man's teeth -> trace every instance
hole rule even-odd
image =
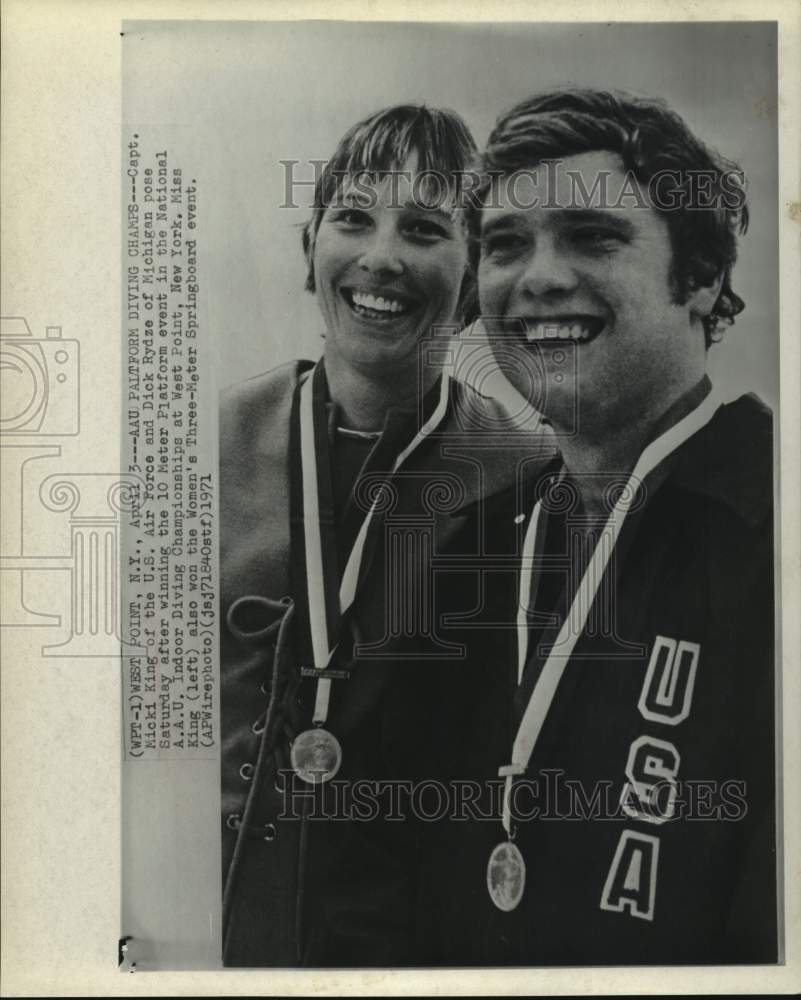
[[[394,299],[353,291],[352,295],[352,299],[355,306],[365,309],[393,314],[405,311],[405,308],[402,303]]]
[[[591,338],[591,330],[585,324],[576,322],[568,324],[551,323],[546,322],[528,326],[526,333],[526,337],[529,342],[545,340],[563,340],[584,341]]]

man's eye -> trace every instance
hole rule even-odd
[[[617,230],[601,227],[582,227],[573,231],[572,236],[573,242],[583,247],[603,249],[610,248],[623,242],[623,237]]]
[[[525,244],[525,240],[518,234],[514,233],[497,233],[483,238],[481,242],[481,255],[501,257],[513,255],[522,250]]]

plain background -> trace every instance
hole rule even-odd
[[[777,100],[776,29],[771,23],[641,24],[419,24],[290,22],[282,24],[198,23],[194,25],[149,22],[126,32],[123,92],[125,112],[131,121],[172,124],[192,140],[206,237],[201,251],[210,327],[219,347],[218,374],[222,386],[297,357],[317,358],[321,351],[322,321],[313,296],[303,291],[306,270],[300,248],[300,228],[309,215],[310,187],[295,188],[296,209],[285,208],[286,172],[281,160],[298,160],[294,176],[305,181],[314,176],[310,160],[328,159],[347,128],[380,107],[407,101],[452,108],[463,115],[481,147],[499,113],[536,91],[564,85],[600,87],[665,99],[703,140],[743,166],[748,181],[753,223],[743,241],[734,283],[747,308],[709,357],[711,373],[726,397],[751,388],[775,408],[778,390]]]

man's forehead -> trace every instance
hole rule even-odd
[[[647,189],[632,172],[626,169],[619,154],[608,150],[594,150],[573,155],[540,161],[529,167],[522,167],[511,173],[494,175],[482,209],[482,225],[486,225],[501,213],[524,211],[530,209],[557,210],[561,213],[586,210],[617,211],[633,208],[647,209],[653,207]]]
[[[496,178],[501,187],[506,187],[516,177],[526,178],[532,184],[541,186],[555,181],[567,191],[579,176],[584,184],[591,188],[600,177],[613,178],[621,181],[626,175],[626,169],[620,154],[609,150],[597,149],[569,155],[555,155],[524,166],[514,172],[501,175]]]

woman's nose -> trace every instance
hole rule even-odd
[[[397,275],[401,274],[404,268],[401,245],[397,234],[390,230],[379,227],[370,236],[358,261],[360,267],[372,273],[381,273]]]

